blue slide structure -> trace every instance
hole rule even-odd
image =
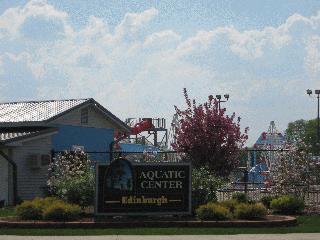
[[[159,148],[158,148],[154,146],[140,144],[126,143],[120,143],[120,152],[140,153],[147,152],[158,152],[160,151]]]
[[[263,172],[265,172],[269,170],[266,164],[265,163],[261,163],[257,164],[257,152],[261,150],[264,151],[281,147],[285,143],[286,139],[286,137],[281,133],[280,133],[276,130],[275,123],[274,121],[271,121],[269,127],[268,132],[262,132],[258,139],[257,140],[254,145],[254,151],[251,152],[250,160],[251,158],[250,166],[253,167],[249,170],[248,177],[249,182],[260,183],[263,185],[266,180],[267,180],[267,176],[263,175]]]
[[[258,164],[257,164],[249,170],[248,177],[248,181],[250,182],[261,183],[263,184],[265,182],[266,178],[266,176],[264,176],[260,173],[267,171],[268,171],[268,168],[266,164],[262,163]]]

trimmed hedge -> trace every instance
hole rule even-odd
[[[259,219],[264,218],[267,214],[267,209],[261,204],[248,204],[240,203],[236,208],[235,214],[236,218],[241,219],[251,220],[255,219]]]
[[[36,198],[30,201],[25,201],[16,207],[16,212],[18,216],[22,219],[27,220],[40,220],[44,219],[49,220],[74,220],[80,218],[81,210],[80,206],[66,203],[61,200],[55,198],[49,197],[47,198]]]
[[[214,203],[208,203],[204,205],[201,205],[197,210],[196,208],[196,213],[197,217],[201,220],[226,220],[231,218],[231,214],[229,210],[226,208],[218,204]]]
[[[234,199],[229,199],[231,200],[227,200],[220,203],[220,205],[228,209],[230,212],[231,213],[233,214],[235,212],[236,208],[239,203],[238,201]]]
[[[75,205],[61,203],[57,202],[59,203],[55,203],[47,208],[43,210],[43,218],[47,220],[64,220],[62,221],[70,220],[74,220],[79,218],[81,213],[81,209],[79,206]]]
[[[220,203],[208,203],[199,207],[196,211],[197,217],[201,220],[216,220],[239,219],[244,219],[249,220],[260,219],[264,218],[267,214],[267,209],[260,203],[238,203],[235,199],[231,199]]]
[[[300,213],[304,210],[305,206],[304,201],[295,197],[286,195],[282,196],[281,196],[272,200],[270,206],[272,210],[276,213],[287,214],[296,214]]]
[[[16,207],[16,212],[18,216],[22,219],[27,220],[38,220],[42,219],[42,215],[43,207],[37,203],[30,201],[25,201]]]

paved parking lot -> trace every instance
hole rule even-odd
[[[187,235],[165,236],[141,236],[137,235],[133,236],[123,235],[119,236],[115,235],[111,236],[0,236],[0,240],[195,240],[246,240],[250,239],[259,240],[320,240],[320,233],[303,233],[301,234],[251,234],[229,235]]]

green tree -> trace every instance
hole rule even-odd
[[[310,150],[313,154],[317,154],[320,148],[317,144],[318,139],[317,138],[317,119],[307,120],[300,119],[295,121],[288,124],[288,128],[286,130],[287,140],[292,143],[299,143],[299,141],[302,141],[309,146],[310,146]]]

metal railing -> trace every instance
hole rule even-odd
[[[262,197],[267,196],[274,196],[276,195],[269,190],[271,189],[262,188],[256,186],[261,183],[246,183],[247,187],[243,186],[239,187],[240,185],[245,183],[237,183],[237,187],[230,187],[223,189],[218,189],[216,192],[218,201],[224,201],[232,199],[232,195],[235,193],[246,193],[248,199],[252,200],[257,201],[261,200]],[[320,206],[320,191],[319,186],[315,186],[315,188],[305,193],[301,196],[304,200],[306,205],[313,206]]]
[[[183,155],[174,151],[164,151],[162,152],[114,152],[114,159],[118,158],[119,157],[123,157],[131,161],[138,162],[186,162],[189,160],[183,156],[185,155]]]
[[[186,156],[182,154],[175,151],[166,151],[156,152],[158,151],[150,152],[145,151],[143,152],[117,152],[102,151],[104,152],[98,151],[85,151],[86,155],[87,153],[90,160],[101,162],[108,162],[112,158],[113,160],[122,157],[134,162],[189,162],[189,159],[185,157]],[[56,156],[58,154],[63,152],[61,151],[53,151],[52,153],[52,157]]]

